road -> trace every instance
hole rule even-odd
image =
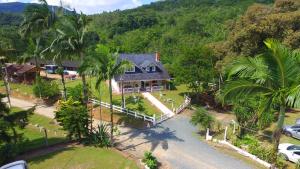
[[[117,148],[132,154],[140,158],[142,158],[144,151],[152,151],[162,164],[162,168],[167,169],[249,169],[254,168],[245,163],[244,162],[219,152],[204,142],[200,141],[197,135],[197,128],[193,126],[189,123],[189,117],[182,115],[178,115],[154,127],[146,129],[135,129],[118,126],[121,134],[116,137]],[[35,113],[52,118],[54,117],[54,113],[55,107],[37,106]],[[11,98],[12,106],[13,106],[25,109],[29,108],[34,105],[27,101]]]

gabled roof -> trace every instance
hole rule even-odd
[[[157,61],[156,60],[156,55],[154,54],[120,54],[120,59],[123,60],[127,60],[132,62],[136,67],[136,72],[134,73],[125,73],[121,75],[115,76],[115,81],[121,81],[121,76],[124,81],[135,81],[146,80],[144,81],[151,80],[169,80],[170,78],[169,74],[168,73],[165,69],[161,62]],[[149,65],[154,65],[157,67],[156,72],[147,72],[143,70],[143,67],[145,67]]]
[[[37,67],[33,65],[21,64],[23,65],[15,64],[9,64],[5,66],[7,67],[6,68],[9,74],[14,74],[14,73],[18,74],[22,74],[28,72],[34,72],[39,71],[35,68]]]

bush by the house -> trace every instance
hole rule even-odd
[[[157,169],[158,167],[158,163],[156,157],[153,156],[151,152],[146,151],[144,154],[144,157],[142,161],[151,169]]]
[[[43,99],[53,99],[59,96],[60,94],[59,85],[54,81],[47,81],[43,79],[37,79],[36,82],[33,87],[33,92],[36,97],[41,97]]]
[[[83,100],[82,85],[83,84],[79,84],[73,87],[68,88],[67,92],[67,96],[68,98],[72,98],[73,100],[82,102]]]

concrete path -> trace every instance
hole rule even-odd
[[[189,123],[189,117],[183,115],[179,115],[152,128],[141,130],[118,126],[121,134],[115,137],[116,139],[117,148],[123,151],[130,153],[138,158],[142,158],[145,151],[152,151],[163,165],[161,168],[166,169],[249,169],[254,168],[244,163],[244,162],[219,152],[204,142],[200,141],[197,135],[197,128],[193,126]],[[37,106],[36,113],[52,118],[54,117],[55,107]],[[12,106],[26,109],[35,105],[27,101],[11,98]],[[94,122],[95,126],[100,121],[95,120]]]
[[[156,107],[160,110],[161,110],[161,112],[169,117],[171,117],[175,115],[174,112],[173,112],[163,104],[157,99],[148,92],[143,92],[142,95],[148,100]]]
[[[36,106],[35,114],[36,113],[53,119],[55,117],[54,112],[56,109],[56,107],[52,106],[40,105],[36,105],[31,102],[30,101],[30,100],[27,101],[15,98],[11,98],[11,105],[14,107],[18,107],[22,109],[28,109],[34,106]],[[7,101],[7,99],[4,99],[4,101]]]

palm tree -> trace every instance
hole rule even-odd
[[[42,49],[41,40],[42,38],[54,24],[54,23],[56,19],[55,14],[53,11],[49,10],[49,8],[48,4],[46,0],[39,0],[40,4],[41,5],[30,5],[25,9],[24,14],[24,21],[22,22],[20,32],[23,37],[29,37],[35,44],[35,48],[33,52],[33,56],[27,56],[24,60],[32,57],[34,58],[36,67],[39,68],[38,60],[41,56]],[[40,73],[36,74],[36,79],[40,79],[39,78]],[[40,98],[41,96],[41,89],[40,91]]]
[[[107,47],[103,45],[98,45],[96,49],[96,53],[101,53],[101,56],[103,56],[98,58],[100,59],[101,57],[101,63],[103,63],[103,66],[102,71],[104,79],[108,79],[109,83],[109,94],[110,106],[111,126],[111,140],[113,146],[113,131],[114,127],[113,122],[113,113],[112,92],[112,80],[114,76],[118,75],[123,73],[125,69],[132,65],[129,61],[125,60],[121,60],[120,61],[118,52],[113,52]],[[100,85],[100,83],[98,80],[98,84]]]
[[[6,58],[5,56],[0,56],[0,68],[2,69],[3,66],[4,68],[5,74],[1,69],[1,73],[3,81],[5,86],[6,92],[6,96],[8,100],[9,108],[11,108],[10,92],[9,85],[7,78],[7,69],[5,64]]]
[[[79,16],[74,10],[73,14],[64,16],[66,17],[61,18],[60,24],[56,30],[57,34],[58,34],[57,38],[53,41],[52,45],[59,45],[62,43],[66,45],[64,50],[68,51],[69,55],[78,56],[76,57],[80,59],[82,65],[83,64],[85,56],[85,50],[88,45],[88,43],[85,39],[86,37],[88,20],[86,16],[81,13]],[[83,87],[84,102],[87,106],[88,100],[88,93],[85,72],[80,72],[80,75],[82,79]]]
[[[253,58],[249,57],[245,57],[235,60],[232,64],[227,67],[228,79],[222,91],[221,89],[221,94],[223,101],[233,101],[236,99],[259,95],[263,97],[263,101],[260,107],[260,112],[268,112],[273,108],[279,109],[279,114],[277,126],[273,133],[274,150],[277,151],[280,140],[281,132],[284,122],[285,114],[287,106],[294,107],[300,107],[300,83],[299,79],[300,75],[300,53],[289,49],[278,42],[274,40],[265,40],[265,44],[268,50],[266,54],[259,55]]]
[[[102,50],[104,48],[100,45],[97,45],[97,48],[94,50],[90,51],[89,55],[88,55],[83,63],[80,67],[79,72],[85,72],[83,73],[90,76],[96,78],[95,84],[95,88],[99,93],[99,100],[101,103],[102,99],[101,82],[102,82],[108,79],[105,73],[107,72],[107,68],[105,60],[106,55],[105,54],[109,52]],[[102,107],[100,103],[100,108],[99,112],[100,122],[102,121]]]
[[[20,32],[23,37],[29,37],[31,40],[35,42],[35,47],[33,55],[33,57],[35,61],[36,67],[38,67],[38,58],[40,58],[40,54],[42,51],[41,43],[41,39],[45,33],[47,33],[49,29],[53,26],[56,19],[55,13],[53,11],[49,10],[49,8],[48,4],[46,0],[39,0],[40,4],[41,5],[30,5],[25,9],[24,14],[24,21],[22,22]]]

